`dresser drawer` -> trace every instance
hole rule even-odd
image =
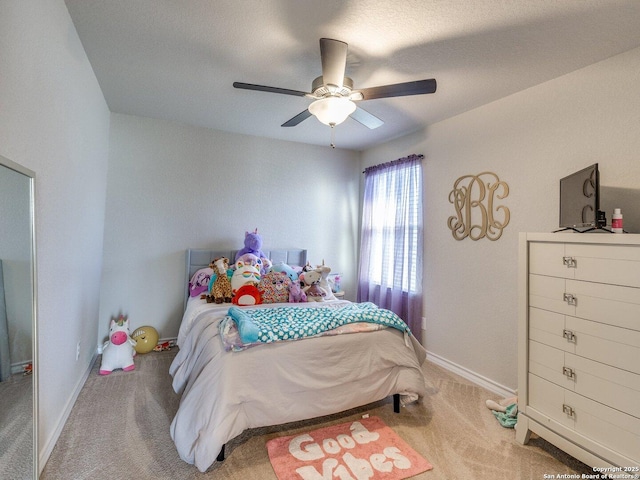
[[[529,279],[529,306],[578,317],[614,326],[640,331],[640,289],[636,288],[603,284],[530,274]]]
[[[640,332],[630,330],[536,308],[529,308],[529,339],[549,346],[570,353],[634,373],[640,375]]]
[[[529,372],[534,374],[564,388],[574,389],[574,381],[563,375],[563,367],[565,363],[565,352],[534,341],[529,341]]]
[[[566,279],[533,274],[529,275],[529,306],[535,307],[567,315],[575,315],[576,311],[576,306],[569,303],[564,295],[567,293]]]
[[[633,460],[637,466],[640,462],[640,420],[624,413],[566,390],[565,403],[575,410],[575,431]]]
[[[640,332],[628,330],[578,318],[566,316],[566,331],[574,333],[575,351],[576,355],[629,371],[640,375]]]
[[[568,353],[565,353],[565,368],[571,368],[574,373],[575,383],[573,391],[583,396],[640,419],[640,375]]]
[[[529,244],[529,272],[535,274],[565,278],[575,278],[575,268],[565,263],[564,258],[568,258],[565,254],[565,243],[539,243],[533,242]]]
[[[566,320],[567,316],[547,310],[531,307],[529,310],[529,339],[568,352],[575,352],[576,347],[575,336],[576,332],[570,330],[566,328]]]
[[[574,392],[561,387],[533,374],[528,374],[529,388],[529,398],[527,410],[527,414],[539,421],[545,423],[538,413],[584,436],[597,443],[615,451],[635,461],[640,463],[640,419],[587,398]],[[529,407],[534,410],[530,412]]]
[[[575,316],[589,320],[636,331],[640,331],[640,289],[622,286],[594,283],[582,281],[566,280],[566,293],[573,295],[576,305]]]
[[[606,404],[615,409],[627,412],[631,415],[640,419],[640,375],[591,360],[530,340],[529,349],[529,372],[564,388],[601,403]]]
[[[612,246],[608,245],[596,245],[574,244],[568,243],[565,249],[565,256],[575,260],[576,265],[573,279],[635,287],[640,287],[640,249],[631,246],[621,245]]]
[[[532,242],[529,246],[529,272],[542,275],[618,285],[640,287],[640,251],[637,247],[625,245],[613,245],[566,243],[554,243]]]
[[[563,410],[563,406],[566,405],[565,398],[565,394],[567,390],[536,375],[530,373],[528,376],[529,392],[527,406],[527,410],[531,407],[542,414],[564,426],[573,430],[575,429],[575,417],[567,415]]]

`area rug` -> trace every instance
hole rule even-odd
[[[431,464],[415,451],[378,417],[373,416],[346,423],[323,428],[307,433],[271,439],[266,444],[270,460],[278,480],[346,479],[399,480],[408,478],[433,468]]]

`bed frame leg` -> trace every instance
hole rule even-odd
[[[216,460],[220,462],[224,461],[225,457],[225,444],[223,444],[221,449],[216,459]]]
[[[393,395],[393,407],[394,413],[400,413],[400,394],[397,394],[397,393]]]

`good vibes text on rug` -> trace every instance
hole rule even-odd
[[[430,464],[405,442],[377,416],[320,429],[307,433],[273,439],[266,443],[273,468],[279,480],[291,479],[314,480],[334,479],[347,480],[398,480],[410,477],[433,468]]]

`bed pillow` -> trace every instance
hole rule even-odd
[[[285,303],[289,301],[289,290],[292,282],[289,276],[284,272],[271,271],[261,277],[258,287],[263,303]]]
[[[190,281],[188,286],[190,295],[191,297],[195,297],[200,295],[208,290],[209,282],[211,277],[214,273],[210,267],[199,269],[199,270],[195,272]]]

